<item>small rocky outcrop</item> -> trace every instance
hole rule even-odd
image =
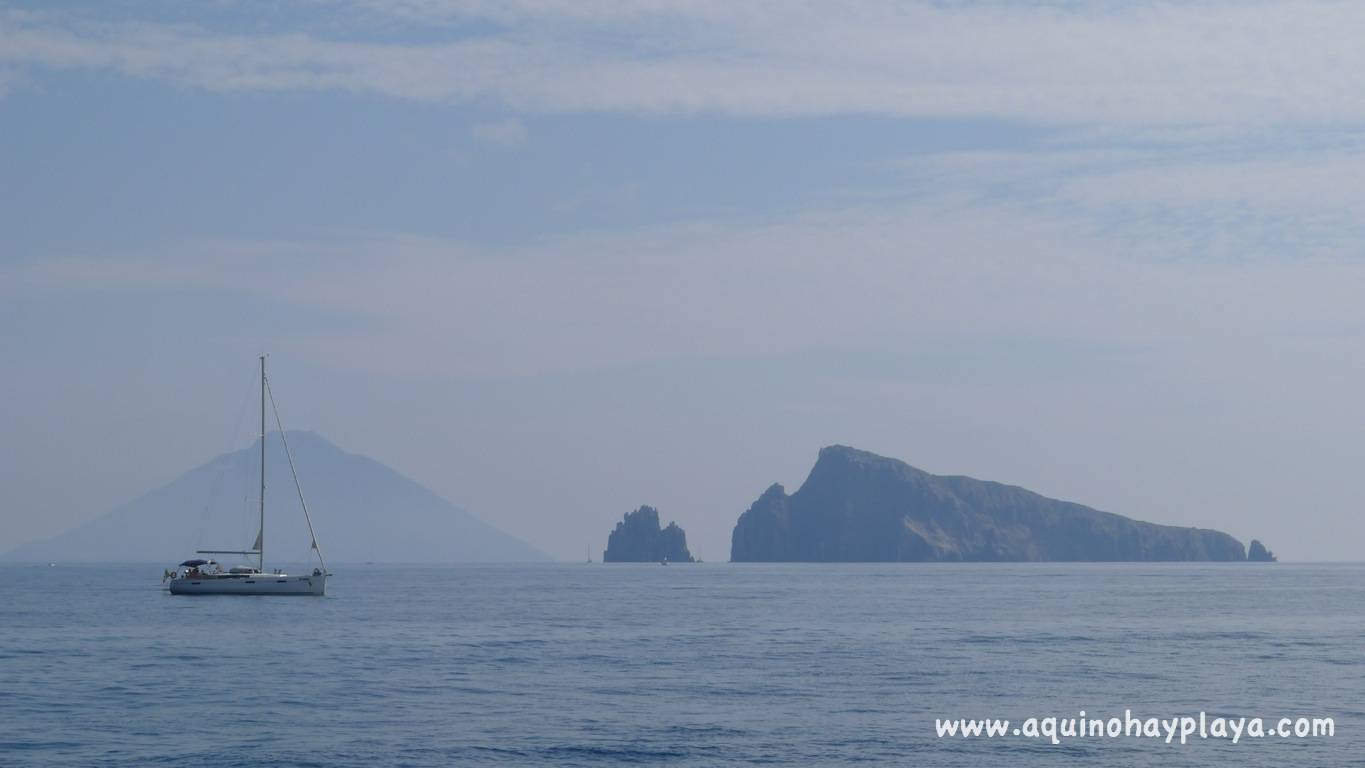
[[[1252,539],[1248,547],[1247,560],[1254,562],[1276,562],[1278,558],[1257,539]]]
[[[805,483],[792,495],[779,485],[770,486],[739,519],[732,534],[731,561],[870,562],[925,561],[1247,561],[1247,550],[1233,537],[1220,531],[1153,524],[1042,496],[1017,487],[963,477],[933,475],[899,461],[843,446],[825,447]],[[1252,553],[1272,557],[1256,541]]]
[[[685,533],[674,521],[661,529],[658,511],[651,506],[642,506],[637,510],[627,513],[609,535],[607,547],[603,555],[603,562],[675,562],[690,563],[695,561],[687,548]]]

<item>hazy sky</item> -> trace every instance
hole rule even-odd
[[[700,557],[727,560],[732,523],[770,482],[799,486],[822,444],[843,443],[904,459],[926,470],[1000,480],[1129,516],[1259,537],[1286,559],[1358,559],[1365,535],[1357,479],[1365,462],[1365,46],[1365,5],[1352,2],[872,2],[317,0],[253,3],[107,0],[0,4],[0,518],[0,551],[91,518],[248,439],[255,354],[267,350],[286,420],[393,466],[505,530],[567,560],[600,553],[613,521],[643,502],[682,524]]]

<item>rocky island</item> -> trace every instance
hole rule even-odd
[[[679,562],[690,563],[695,561],[687,548],[685,533],[676,523],[670,522],[667,527],[661,528],[658,511],[651,506],[642,506],[636,510],[628,513],[609,535],[607,548],[603,555],[603,562]]]
[[[1248,547],[1247,560],[1255,562],[1276,562],[1277,558],[1270,550],[1266,549],[1262,543],[1256,539],[1252,539]]]
[[[957,476],[935,476],[900,461],[843,446],[823,448],[813,469],[797,493],[788,495],[781,485],[773,485],[741,515],[733,531],[731,559],[735,562],[780,561],[853,562],[945,561],[1246,561],[1249,553],[1237,539],[1220,531],[1152,524],[1068,502],[1047,498],[1022,488]],[[1274,557],[1256,541],[1250,559],[1266,559]]]

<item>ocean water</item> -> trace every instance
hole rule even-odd
[[[334,565],[326,598],[179,597],[160,591],[156,566],[0,566],[0,766],[78,766],[815,765],[1329,765],[1360,763],[1365,741],[1365,565],[1144,564],[660,565],[559,565],[416,567]],[[1074,717],[1082,708],[1093,717],[1152,716],[1333,717],[1333,737],[1195,740],[1185,745],[1137,737],[1060,739],[937,737],[934,718]]]

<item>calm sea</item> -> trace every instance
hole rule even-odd
[[[157,566],[0,566],[0,766],[301,766],[875,764],[955,766],[1084,764],[1269,766],[1357,764],[1365,752],[1365,565],[694,565],[566,565],[411,567],[336,565],[326,598],[176,597],[159,590]],[[1333,717],[1335,737],[1175,743],[1135,738],[1064,738],[1062,746],[1021,738],[937,738],[934,718],[1074,717],[1081,708],[1094,717],[1139,716]]]

